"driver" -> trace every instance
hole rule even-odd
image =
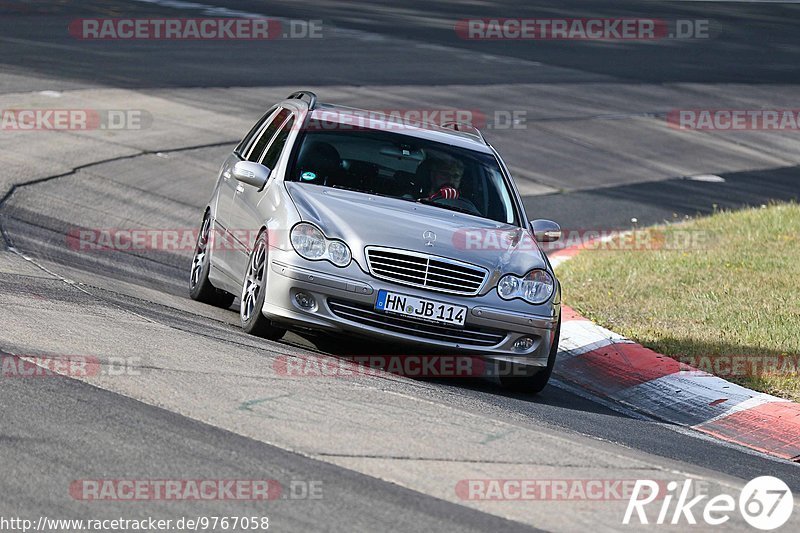
[[[459,188],[463,174],[464,166],[462,162],[454,158],[442,159],[439,158],[431,160],[431,186],[427,198],[428,200],[445,199],[451,200],[458,199],[460,195]]]

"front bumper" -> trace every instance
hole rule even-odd
[[[397,342],[441,352],[478,355],[493,360],[543,367],[547,364],[560,312],[560,304],[547,304],[548,315],[525,313],[525,302],[501,300],[494,291],[482,296],[466,297],[430,291],[376,279],[363,272],[354,260],[347,268],[340,269],[326,262],[313,262],[302,259],[294,252],[271,248],[269,255],[270,266],[263,314],[273,321],[287,326],[353,334],[384,341]],[[404,319],[373,310],[380,289],[467,307],[469,312],[463,329]],[[297,293],[304,293],[314,298],[314,307],[302,308],[296,299]],[[515,341],[528,336],[534,341],[530,348],[523,350],[514,349]]]

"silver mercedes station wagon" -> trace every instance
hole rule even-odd
[[[412,123],[399,117],[317,102],[315,94],[301,90],[267,111],[226,159],[203,218],[190,275],[190,294],[193,299],[227,308],[239,297],[242,328],[252,334],[278,340],[289,327],[365,336],[428,351],[476,357],[502,369],[496,374],[502,385],[535,393],[545,388],[555,362],[560,330],[560,286],[539,243],[560,239],[560,226],[548,220],[529,221],[510,173],[496,151],[472,125]]]

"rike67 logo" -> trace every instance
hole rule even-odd
[[[659,508],[654,524],[697,524],[700,517],[706,525],[717,526],[727,523],[737,509],[746,522],[754,528],[766,531],[775,529],[785,524],[791,516],[794,505],[793,497],[790,489],[782,480],[771,476],[760,476],[747,483],[742,490],[737,501],[733,496],[726,494],[719,494],[712,497],[708,494],[698,494],[693,490],[692,479],[685,480],[679,489],[679,482],[671,481],[666,486],[666,493],[660,490],[664,485],[651,480],[637,480],[623,519],[623,524],[628,525],[634,517],[642,524],[649,524],[653,518],[652,513],[649,518],[646,507],[653,502],[660,502],[653,507]]]

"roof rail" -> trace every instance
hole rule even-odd
[[[489,145],[482,133],[478,128],[470,124],[463,123],[454,121],[449,121],[441,124],[441,127],[455,130],[455,131],[467,133],[472,135],[478,138],[482,142],[487,145]]]
[[[308,102],[309,110],[314,110],[317,101],[317,97],[315,93],[310,91],[301,90],[293,93],[288,96],[287,99],[301,99],[307,98]]]

